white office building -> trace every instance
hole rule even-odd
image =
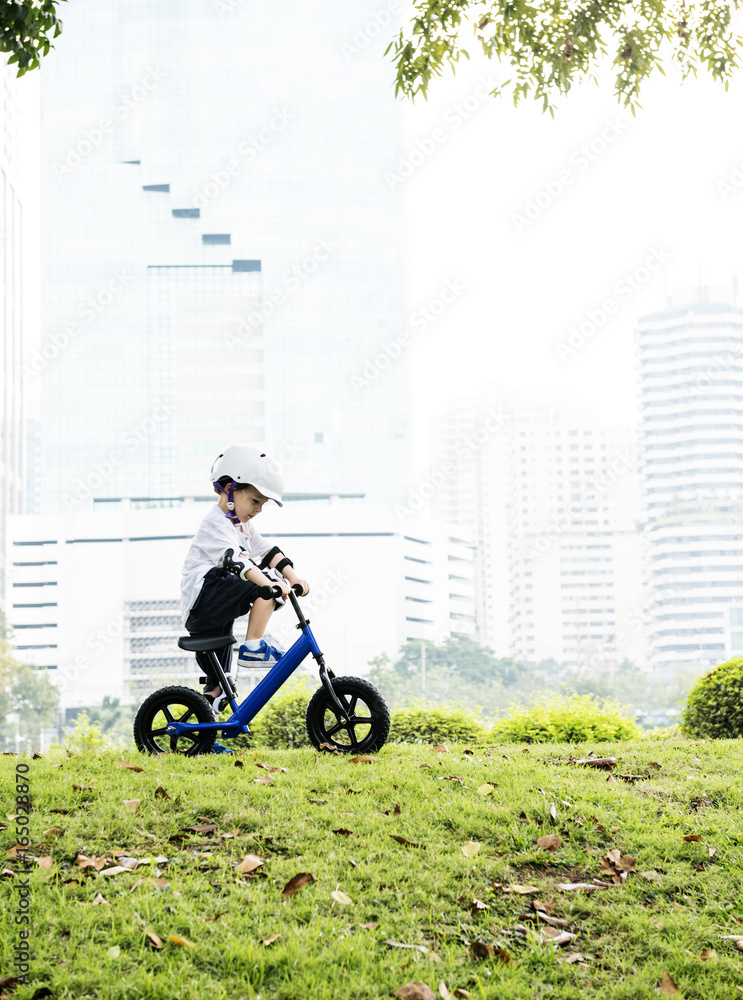
[[[392,191],[383,176],[401,157],[402,112],[377,30],[351,52],[348,44],[371,24],[377,7],[369,0],[322,6],[293,2],[210,3],[205,0],[106,0],[78,0],[65,11],[64,39],[43,61],[44,345],[30,366],[44,379],[42,453],[46,509],[72,512],[123,497],[169,500],[202,492],[205,474],[220,447],[236,442],[260,444],[286,464],[288,494],[308,499],[331,493],[379,503],[402,499],[410,466],[407,358],[401,357],[378,378],[359,389],[358,377],[385,343],[404,332],[406,319],[402,186]]]
[[[534,663],[552,659],[564,667],[593,676],[609,675],[625,657],[642,667],[645,661],[645,637],[642,622],[642,583],[636,433],[631,427],[598,425],[594,413],[557,411],[545,406],[542,411],[515,413],[510,429],[508,462],[510,614],[511,650],[514,656]]]
[[[637,331],[642,419],[642,476],[647,554],[647,610],[653,667],[670,671],[689,669],[700,672],[729,656],[743,653],[743,309],[736,305],[736,289],[702,289],[676,294],[665,309],[640,318]]]
[[[16,78],[17,67],[7,65],[7,55],[0,56],[0,263],[2,345],[2,371],[0,375],[0,602],[4,602],[6,594],[6,568],[4,562],[6,546],[6,525],[8,516],[25,510],[25,448],[23,358],[24,334],[35,319],[28,303],[38,292],[33,283],[33,220],[35,210],[33,184],[37,174],[30,162],[36,145],[38,125],[38,88],[34,80]]]
[[[61,693],[61,707],[66,717],[82,706],[100,705],[105,694],[122,700],[123,705],[138,702],[157,687],[177,683],[197,686],[198,673],[194,657],[176,647],[178,635],[185,634],[179,612],[180,571],[187,547],[208,506],[188,499],[178,507],[155,508],[128,501],[100,510],[62,514],[52,520],[38,514],[10,517],[9,561],[11,571],[9,611],[19,658],[44,668]],[[329,666],[338,674],[365,675],[370,659],[385,653],[393,658],[402,644],[410,640],[440,641],[461,631],[461,621],[473,619],[473,549],[467,533],[419,516],[402,520],[396,508],[309,503],[264,510],[259,528],[265,537],[283,548],[312,587],[303,602]],[[286,649],[297,637],[292,609],[286,606],[271,619],[270,636]],[[241,671],[237,684],[244,695],[251,685],[251,671]],[[244,638],[245,621],[236,623],[235,634]]]

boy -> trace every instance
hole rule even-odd
[[[246,637],[238,652],[238,663],[248,666],[274,665],[283,654],[266,643],[263,637],[276,601],[258,596],[260,587],[277,583],[262,572],[269,567],[283,575],[282,592],[287,597],[291,586],[298,583],[306,595],[309,585],[295,574],[292,561],[276,546],[272,546],[256,531],[252,522],[269,499],[282,506],[283,474],[279,464],[255,448],[237,445],[228,448],[217,457],[210,470],[213,489],[219,496],[218,503],[208,512],[193,539],[183,567],[181,590],[181,608],[186,628],[194,638],[207,638],[231,634],[235,618],[250,612]],[[207,676],[203,694],[211,702],[215,720],[228,702],[229,692],[223,693],[206,654],[196,653],[197,662]],[[244,580],[221,566],[227,549],[233,549],[233,558],[245,563]],[[230,672],[232,649],[228,647],[217,652],[225,674]]]

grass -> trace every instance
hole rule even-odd
[[[246,751],[240,756],[143,758],[133,752],[67,756],[60,752],[30,761],[31,855],[51,858],[49,869],[34,862],[32,875],[31,975],[11,993],[15,1000],[36,997],[185,1000],[374,1000],[414,981],[468,991],[472,997],[511,1000],[656,998],[665,972],[676,982],[679,998],[732,998],[743,983],[743,952],[722,935],[743,934],[743,829],[741,825],[743,742],[693,742],[678,739],[653,743],[481,747],[465,754],[463,746],[436,753],[430,746],[389,745],[367,764],[307,749]],[[1,834],[6,873],[0,940],[0,977],[14,974],[13,949],[18,940],[12,891],[21,877],[20,863],[5,853],[17,842],[13,813],[15,756],[0,757],[0,789],[8,816]],[[558,884],[601,878],[601,857],[614,848],[637,859],[626,883],[594,891],[562,891]],[[140,860],[137,869],[108,875],[78,866],[77,856],[114,858],[114,850]],[[575,938],[560,948],[543,939],[544,927],[531,902],[555,904],[551,912]],[[589,751],[618,757],[613,782],[609,772],[572,763]],[[285,900],[281,889],[300,871],[315,879]],[[535,841],[553,832],[563,841],[556,851],[543,851]],[[248,875],[235,870],[247,854],[265,862]],[[472,857],[461,851],[470,841],[481,845]],[[140,773],[120,766],[121,759],[143,767]],[[152,947],[147,931],[160,936],[162,948]],[[539,892],[521,895],[513,886],[535,887]],[[187,829],[214,823],[214,832]],[[140,799],[136,813],[124,802]],[[287,769],[270,773],[260,763]]]

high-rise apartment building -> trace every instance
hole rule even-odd
[[[608,674],[626,657],[639,666],[645,665],[645,642],[642,618],[642,568],[639,530],[639,491],[634,427],[599,426],[593,414],[560,412],[544,407],[542,412],[515,414],[510,431],[508,463],[509,485],[509,551],[511,648],[514,656],[535,662],[551,659],[565,666],[594,675]]]
[[[730,655],[740,655],[743,650],[743,310],[735,303],[735,289],[702,289],[676,294],[665,309],[640,318],[637,331],[642,422],[642,477],[647,558],[648,603],[647,610],[653,667],[700,671]]]
[[[0,601],[4,601],[7,587],[6,548],[7,516],[25,510],[24,452],[25,448],[23,363],[23,335],[29,317],[23,316],[28,285],[24,281],[24,254],[27,232],[24,215],[29,195],[27,166],[24,155],[24,128],[31,129],[38,123],[34,120],[34,86],[16,77],[17,68],[7,65],[7,56],[0,58],[0,240],[0,272],[2,311],[2,369],[0,380]]]
[[[401,117],[381,36],[363,46],[347,44],[365,30],[376,7],[368,0],[327,6],[163,0],[155,5],[135,0],[79,0],[66,11],[64,38],[41,66],[44,125],[44,346],[36,364],[43,382],[44,503],[70,511],[123,497],[172,500],[209,491],[207,471],[219,447],[238,441],[263,445],[285,463],[289,494],[308,499],[334,494],[387,503],[403,498],[410,462],[406,357],[360,387],[358,377],[381,347],[406,326],[402,186],[391,191],[383,176],[400,159]]]

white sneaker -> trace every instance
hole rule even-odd
[[[253,650],[249,649],[246,643],[241,644],[238,654],[237,660],[240,665],[247,667],[265,667],[274,665],[284,655],[274,647],[267,644],[264,639],[261,639],[258,649]]]

